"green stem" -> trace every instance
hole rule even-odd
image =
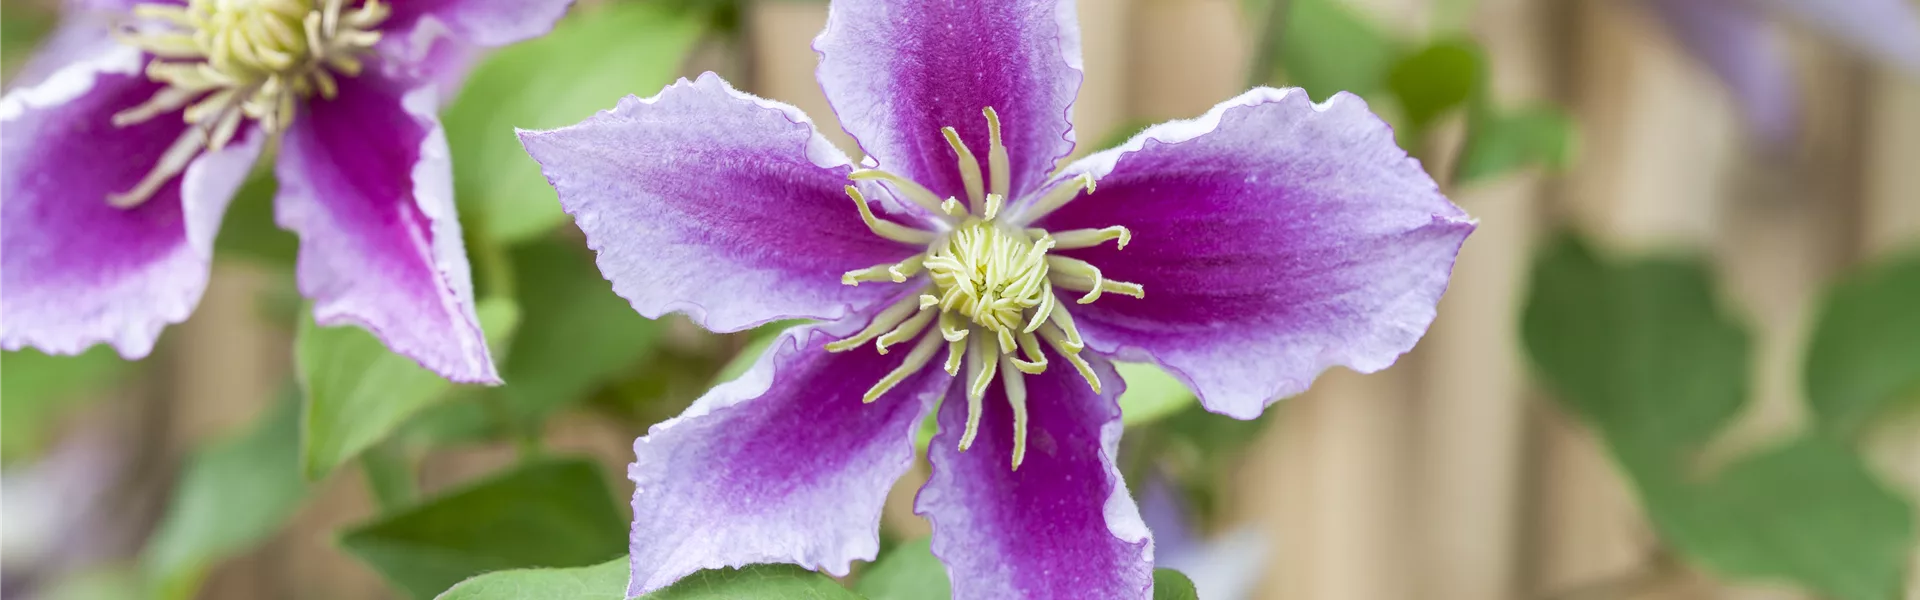
[[[1261,22],[1259,35],[1256,41],[1255,52],[1248,76],[1249,87],[1275,84],[1279,66],[1286,23],[1290,12],[1291,0],[1266,0],[1265,13]]]

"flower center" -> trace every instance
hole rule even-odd
[[[922,185],[880,170],[855,171],[851,179],[885,181],[902,197],[928,210],[947,227],[939,233],[876,218],[857,186],[846,187],[868,228],[883,238],[927,247],[927,251],[896,264],[879,265],[846,273],[842,283],[883,282],[904,283],[924,270],[928,275],[920,293],[908,295],[882,311],[860,332],[827,345],[828,351],[847,351],[872,340],[883,355],[893,346],[917,338],[903,363],[870,388],[863,399],[870,403],[930,362],[944,341],[948,351],[943,368],[955,376],[964,362],[968,368],[969,417],[959,445],[964,452],[975,440],[985,392],[998,375],[1014,413],[1013,469],[1024,461],[1027,415],[1023,374],[1040,374],[1049,366],[1043,342],[1074,367],[1097,394],[1101,381],[1079,354],[1085,347],[1066,307],[1059,302],[1054,289],[1086,292],[1077,303],[1091,303],[1107,292],[1143,298],[1142,286],[1105,279],[1098,268],[1077,259],[1047,254],[1050,250],[1084,248],[1113,240],[1123,249],[1131,237],[1124,227],[1056,232],[1021,228],[999,218],[1009,192],[1009,158],[1001,142],[999,117],[991,107],[983,109],[988,124],[990,181],[984,178],[978,161],[951,126],[942,131],[956,155],[968,202],[950,196],[943,200]],[[1095,188],[1091,178],[1084,176],[1056,183],[1029,203],[1023,218],[1032,220]]]
[[[355,77],[363,67],[360,57],[369,53],[382,35],[374,30],[391,12],[380,0],[368,0],[351,11],[346,6],[355,0],[192,0],[186,5],[140,4],[133,11],[142,22],[117,33],[121,41],[155,57],[146,67],[147,78],[167,85],[146,102],[112,116],[116,127],[136,124],[185,107],[183,118],[190,126],[133,189],[107,197],[109,204],[124,208],[139,206],[203,152],[220,150],[233,140],[244,120],[254,120],[269,136],[279,136],[293,119],[298,101],[317,93],[331,99],[337,92],[336,74]]]

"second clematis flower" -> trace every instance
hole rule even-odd
[[[613,289],[649,318],[680,311],[711,331],[736,331],[785,318],[818,320],[785,332],[744,376],[715,389],[635,443],[630,595],[655,591],[697,570],[755,563],[792,563],[841,575],[878,551],[877,522],[889,487],[913,462],[915,430],[928,411],[938,410],[931,479],[919,492],[915,509],[934,523],[933,550],[949,568],[955,598],[1146,598],[1152,586],[1152,539],[1113,462],[1122,427],[1113,358],[1154,361],[1189,385],[1212,411],[1249,419],[1337,364],[1369,372],[1388,366],[1426,331],[1472,221],[1448,200],[1359,98],[1344,94],[1315,105],[1299,90],[1254,89],[1192,120],[1155,125],[1125,144],[1053,170],[1075,147],[1068,113],[1082,79],[1079,33],[1072,0],[835,0],[820,38],[818,78],[842,123],[872,159],[858,168],[793,107],[742,93],[710,73],[564,128],[520,134],[584,233]]]
[[[105,341],[130,358],[147,355],[163,327],[186,319],[206,286],[215,234],[228,203],[259,157],[277,147],[276,220],[301,238],[296,278],[322,325],[353,323],[369,329],[394,350],[456,382],[499,382],[475,315],[472,286],[453,198],[447,144],[436,115],[445,86],[459,79],[471,50],[532,38],[548,31],[572,0],[69,0],[67,25],[26,71],[32,79],[0,99],[0,120],[5,129],[0,167],[0,346],[71,354]]]

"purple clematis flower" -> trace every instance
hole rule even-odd
[[[454,205],[446,142],[436,115],[443,86],[461,74],[471,49],[504,44],[544,34],[562,14],[571,0],[156,0],[74,0],[69,21],[25,73],[30,81],[0,98],[0,121],[6,128],[0,165],[0,346],[70,354],[105,341],[130,359],[147,355],[163,327],[188,317],[207,282],[214,235],[229,201],[265,148],[278,148],[277,222],[300,236],[298,286],[314,303],[319,324],[355,323],[369,329],[394,350],[455,381],[495,383],[499,380],[477,323],[468,267]]]
[[[1828,2],[1809,0],[1645,0],[1679,40],[1725,83],[1742,107],[1749,127],[1768,139],[1782,141],[1793,138],[1798,117],[1798,94],[1791,74],[1792,64],[1769,16],[1774,14],[1804,23],[1861,52],[1913,74],[1920,75],[1920,17],[1910,0],[1851,0]]]
[[[878,551],[877,524],[886,491],[914,460],[913,437],[924,416],[938,405],[931,474],[915,505],[934,525],[933,551],[948,565],[955,598],[1061,597],[1144,598],[1150,592],[1153,542],[1113,462],[1122,427],[1112,357],[1155,361],[1191,386],[1210,410],[1249,419],[1334,365],[1375,372],[1412,347],[1430,323],[1460,245],[1475,226],[1395,143],[1388,127],[1350,94],[1316,106],[1300,90],[1253,89],[1196,119],[1153,126],[1123,146],[1053,169],[1075,146],[1068,114],[1083,75],[1073,0],[835,0],[817,48],[820,82],[841,120],[873,160],[859,169],[792,106],[752,97],[709,73],[561,129],[520,134],[587,238],[614,290],[648,318],[681,311],[711,331],[735,331],[782,319],[820,320],[785,332],[752,368],[636,442],[630,594],[650,593],[700,569],[779,561],[840,574]]]

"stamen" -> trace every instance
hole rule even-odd
[[[1026,451],[1026,444],[1028,424],[1028,413],[1026,409],[1026,390],[1024,384],[1024,377],[1017,371],[1011,368],[1001,370],[1001,379],[1004,391],[1013,414],[1013,436],[1012,469],[1016,471],[1023,462]],[[1006,362],[1012,360],[1002,355],[1001,361]],[[1017,367],[1018,361],[1012,361]]]
[[[940,204],[941,211],[948,216],[954,217],[958,217],[967,213],[967,209],[954,197],[950,196]]]
[[[983,113],[987,119],[990,143],[989,164],[991,183],[990,192],[1005,198],[1010,196],[1010,162],[1007,149],[1002,142],[1001,127],[997,112],[991,107],[984,107]]]
[[[976,337],[968,350],[972,360],[968,360],[969,384],[967,389],[968,417],[964,432],[959,444],[959,450],[964,451],[970,448],[977,434],[979,422],[982,413],[984,395],[987,387],[995,375],[998,363],[997,354],[991,353],[985,346],[984,338]]]
[[[959,168],[969,201],[976,211],[980,209],[985,199],[985,187],[979,162],[961,139],[954,127],[944,127],[941,132],[956,154]]]
[[[1084,173],[1056,185],[1045,193],[1041,198],[1026,208],[1022,216],[1027,222],[1033,222],[1045,216],[1079,196],[1082,190],[1089,195],[1095,191],[1095,181],[1091,174]]]
[[[1107,281],[1100,269],[1084,261],[1063,256],[1048,256],[1047,261],[1053,272],[1051,281],[1063,289],[1089,292],[1077,301],[1081,304],[1088,304],[1098,299],[1104,290],[1140,298],[1144,298],[1144,288],[1137,284],[1113,281]]]
[[[1049,315],[1049,322],[1040,329],[1043,338],[1049,329],[1055,330],[1062,336],[1061,341],[1071,348],[1071,351],[1076,353],[1084,349],[1084,342],[1080,337],[1069,312],[1065,307],[1056,307]]]
[[[1101,384],[1099,377],[1079,355],[1080,349],[1068,345],[1062,334],[1051,325],[1042,329],[1041,336],[1066,360],[1079,372],[1096,394],[1101,392]]]
[[[1026,356],[1028,360],[1013,359],[1013,364],[1019,371],[1030,374],[1042,374],[1048,365],[1048,361],[1040,347],[1038,338],[1031,332],[1020,332],[1016,337],[1021,349]]]
[[[889,281],[897,283],[905,282],[907,278],[916,274],[922,269],[925,255],[919,254],[904,260],[899,263],[878,265],[848,272],[842,275],[842,284],[855,286],[864,281]]]
[[[939,344],[940,337],[926,334],[914,347],[900,365],[886,375],[863,395],[863,403],[872,403],[908,376],[918,372],[929,362]]]
[[[948,341],[948,348],[949,352],[944,367],[945,372],[949,375],[957,375],[963,359],[966,353],[967,342],[963,340]]]
[[[850,198],[855,202],[862,220],[872,232],[881,237],[891,240],[909,244],[922,245],[932,242],[936,235],[932,232],[916,229],[890,221],[878,219],[872,212],[864,196],[855,185],[847,185],[845,189]]]
[[[905,341],[926,330],[927,326],[938,314],[937,312],[923,309],[891,331],[876,340],[876,350],[883,355],[887,354],[888,347]]]
[[[865,328],[851,337],[829,343],[824,346],[829,352],[840,352],[854,348],[895,327],[919,310],[916,306],[916,298],[909,296],[898,301],[879,312]]]
[[[1004,196],[997,194],[988,194],[984,200],[983,218],[987,220],[994,220],[1004,204]]]
[[[1087,248],[1096,246],[1109,240],[1118,240],[1116,249],[1123,250],[1131,241],[1131,232],[1124,226],[1111,226],[1100,229],[1081,229],[1058,232],[1050,234],[1056,242],[1055,248],[1062,250]],[[1045,230],[1028,229],[1029,235],[1044,235],[1049,234]]]
[[[909,200],[936,215],[945,215],[941,199],[931,191],[917,183],[894,174],[874,169],[860,169],[849,174],[849,178],[857,181],[862,180],[882,180],[894,184],[895,188]]]
[[[124,209],[136,207],[148,200],[163,185],[184,170],[205,146],[207,140],[205,131],[198,129],[187,129],[165,152],[151,171],[145,176],[129,192],[108,194],[106,200],[109,205]]]

